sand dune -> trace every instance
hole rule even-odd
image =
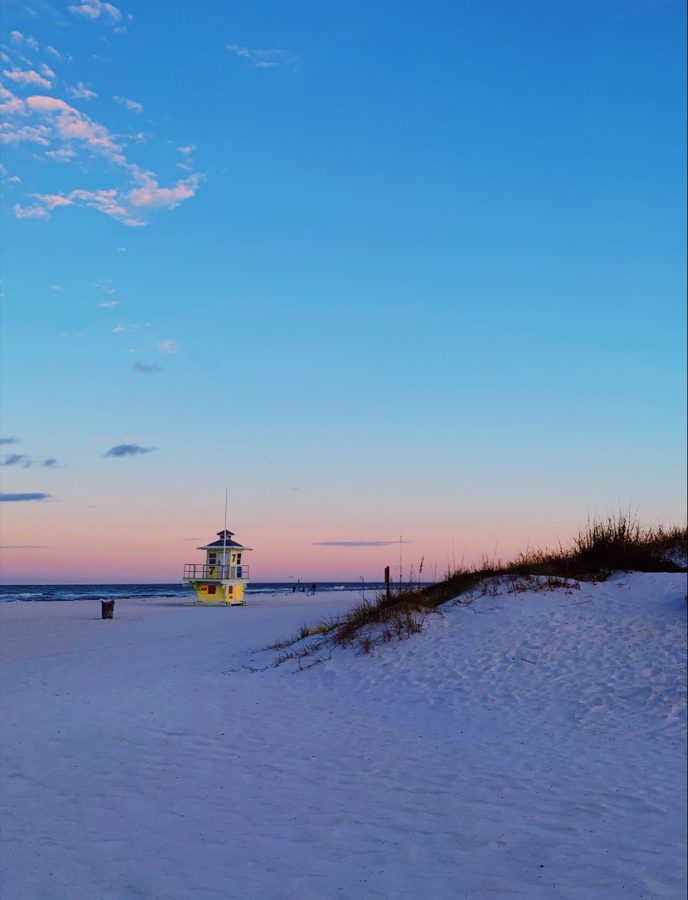
[[[274,669],[264,645],[324,616],[340,613],[359,598],[351,593],[260,597],[242,609],[201,609],[170,602],[119,601],[111,623],[89,602],[2,605],[2,894],[8,898],[257,898],[570,898],[681,898],[685,896],[686,576],[636,573],[574,591],[543,591],[480,597],[470,606],[448,606],[427,621],[424,633],[402,643],[380,645],[371,656],[340,649],[305,673],[289,663]]]

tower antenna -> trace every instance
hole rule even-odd
[[[228,490],[226,487],[225,492],[224,523],[223,532],[223,542],[222,565],[222,576],[224,577],[226,569],[227,559],[226,551],[227,541],[227,517],[228,495]]]

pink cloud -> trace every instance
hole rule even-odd
[[[144,186],[130,191],[127,196],[128,200],[135,208],[173,208],[183,201],[194,196],[198,186],[198,176],[193,176],[179,181],[171,188],[160,188],[155,177],[150,173],[141,173],[144,181]]]
[[[102,0],[81,0],[81,4],[77,6],[68,6],[68,10],[74,14],[83,16],[88,19],[95,20],[101,16],[108,17],[114,22],[120,21],[122,15],[121,11],[113,5]]]
[[[193,173],[165,187],[160,185],[156,173],[144,170],[127,159],[121,146],[108,129],[58,97],[34,94],[22,101],[4,88],[0,98],[7,98],[4,105],[9,111],[34,116],[32,124],[3,122],[0,126],[0,141],[7,143],[33,142],[46,146],[45,156],[60,163],[77,158],[78,144],[84,145],[93,153],[103,157],[123,170],[125,185],[93,190],[79,188],[66,192],[34,195],[41,205],[22,207],[14,213],[19,217],[47,218],[54,209],[67,206],[90,207],[129,227],[139,227],[147,224],[147,212],[159,209],[172,209],[196,194],[202,176]],[[186,156],[187,147],[180,151]],[[78,90],[86,87],[79,83]]]
[[[117,189],[104,189],[96,191],[88,191],[79,189],[71,191],[68,198],[83,201],[86,205],[90,206],[131,227],[142,226],[145,222],[131,213],[120,201]]]
[[[34,194],[35,197],[40,200],[51,210],[58,207],[73,205],[73,201],[67,197],[59,194]]]
[[[10,98],[1,104],[0,105],[0,110],[4,115],[19,114],[23,112],[25,108],[24,102],[20,99],[10,94]]]
[[[58,117],[57,130],[61,137],[65,139],[77,139],[83,141],[93,148],[97,148],[121,162],[125,161],[118,146],[113,140],[106,128],[81,115],[71,115]]]
[[[37,72],[30,70],[21,70],[16,68],[9,70],[3,70],[3,74],[11,80],[22,84],[33,85],[49,89],[52,87],[52,83]]]
[[[57,98],[40,95],[31,95],[26,100],[26,104],[33,110],[45,111],[63,110],[73,112],[78,115],[78,111],[62,100]]]
[[[27,98],[26,103],[32,110],[40,112],[58,112],[55,122],[55,127],[59,136],[64,140],[79,140],[84,142],[92,149],[99,151],[115,162],[121,165],[126,165],[126,159],[122,153],[119,145],[115,142],[107,128],[95,122],[61,99],[39,95],[34,95]]]
[[[0,125],[0,143],[9,143],[32,142],[47,146],[49,143],[50,129],[43,125],[31,126],[27,125],[21,126],[16,126],[9,122],[2,122]]]
[[[13,210],[16,218],[21,219],[32,218],[45,219],[49,218],[49,213],[45,208],[40,206],[24,207],[17,203],[14,205]]]

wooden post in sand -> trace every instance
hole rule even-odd
[[[385,569],[384,576],[386,591],[386,595],[388,599],[390,595],[390,567],[386,565]]]

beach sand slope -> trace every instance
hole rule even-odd
[[[118,601],[113,621],[101,621],[99,603],[9,603],[1,607],[2,896],[13,900],[94,898],[303,900],[329,898],[622,898],[684,898],[686,886],[686,576],[630,573],[573,591],[536,591],[480,597],[470,606],[448,605],[413,639],[377,646],[370,656],[339,648],[309,671],[298,672],[293,661],[275,669],[263,646],[325,616],[335,615],[360,599],[360,594],[324,593],[314,597],[262,596],[242,608],[202,609],[177,602]]]

